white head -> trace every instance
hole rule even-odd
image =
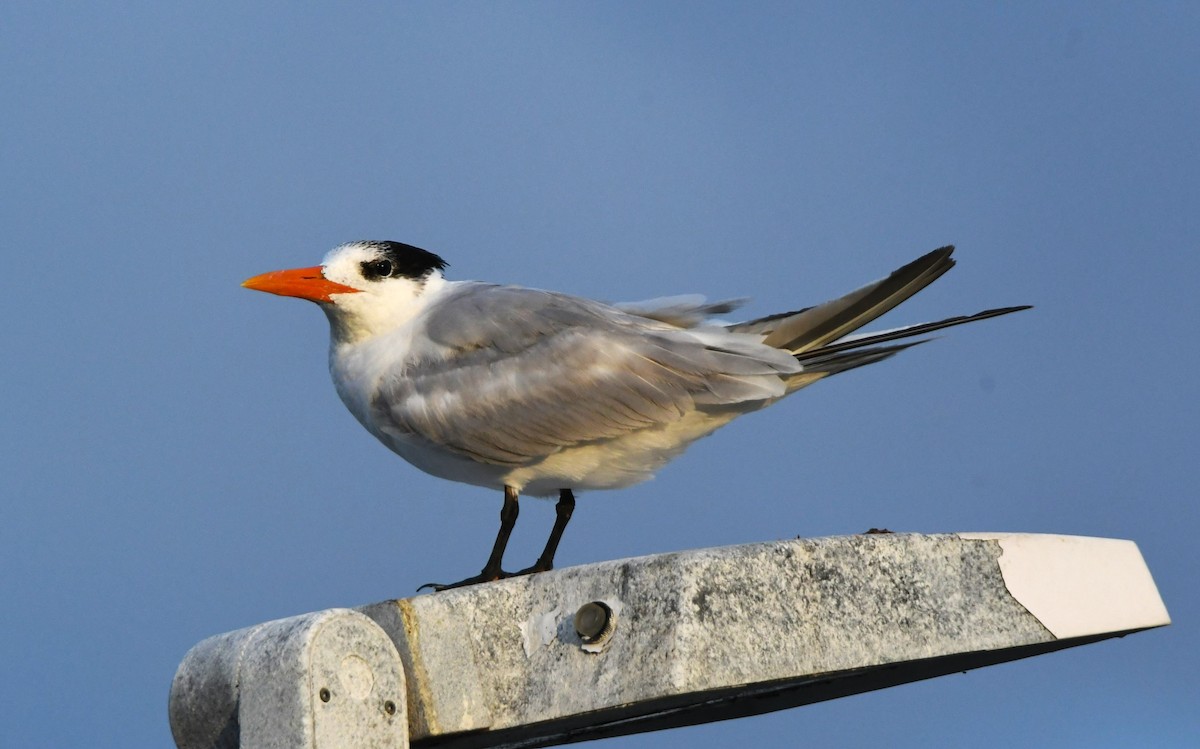
[[[448,264],[435,254],[407,244],[387,241],[358,241],[341,245],[328,253],[320,266],[266,273],[243,282],[245,287],[277,294],[307,299],[320,305],[330,320],[333,339],[338,343],[353,342],[392,330],[414,317],[424,305],[428,294],[444,283],[441,272]]]

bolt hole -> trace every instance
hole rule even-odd
[[[328,703],[331,698],[331,691],[327,688],[321,688],[319,692],[319,697],[322,702]]]
[[[395,714],[396,710],[396,706],[394,702],[390,700],[386,700],[383,704],[383,708],[385,713],[390,716]]]

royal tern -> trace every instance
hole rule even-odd
[[[952,247],[942,247],[845,296],[812,307],[733,324],[715,322],[711,316],[732,311],[737,302],[706,305],[701,299],[681,297],[639,304],[612,305],[549,291],[443,278],[446,262],[431,252],[399,242],[359,240],[329,251],[321,266],[268,273],[244,281],[247,288],[311,300],[325,311],[331,326],[330,370],[339,396],[360,423],[388,447],[424,472],[451,480],[504,490],[501,527],[482,573],[452,585],[430,584],[438,590],[551,569],[557,546],[574,508],[574,490],[611,489],[643,482],[692,443],[740,415],[758,410],[824,377],[883,360],[924,340],[911,337],[1024,309],[1007,307],[869,334],[849,335],[933,282],[953,266]],[[558,496],[554,528],[541,556],[532,566],[514,574],[502,571],[502,556],[517,518],[519,494]]]

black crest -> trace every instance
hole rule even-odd
[[[448,264],[442,258],[433,253],[417,247],[403,243],[390,241],[368,241],[363,243],[378,251],[380,255],[374,260],[363,263],[364,276],[373,279],[402,276],[416,280],[421,280],[435,270],[443,270]]]

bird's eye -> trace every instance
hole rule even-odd
[[[392,262],[386,259],[381,259],[363,263],[363,268],[364,276],[369,279],[374,279],[385,278],[391,276],[394,270]]]

